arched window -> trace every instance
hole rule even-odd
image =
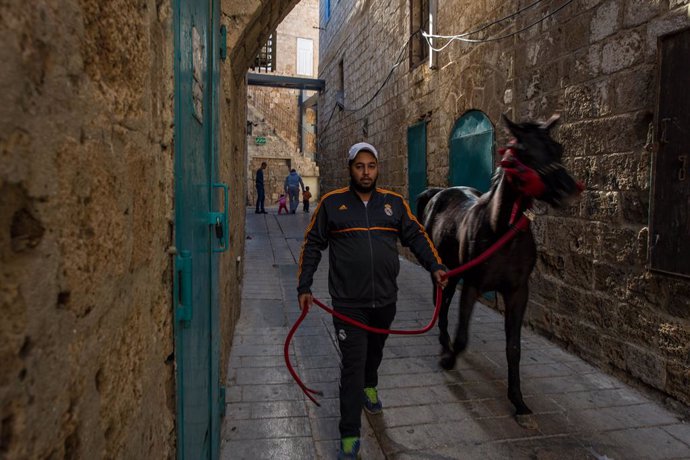
[[[482,112],[478,110],[470,110],[457,120],[453,128],[449,141],[449,186],[471,186],[484,193],[489,190],[494,169],[494,127],[488,117]]]

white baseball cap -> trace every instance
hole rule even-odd
[[[378,162],[378,153],[376,149],[371,144],[364,142],[360,142],[351,146],[348,152],[348,158],[347,156],[348,161],[352,161],[357,155],[360,151],[367,151],[373,154]]]

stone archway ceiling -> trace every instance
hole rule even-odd
[[[221,22],[228,28],[227,45],[236,81],[243,78],[251,61],[256,55],[261,47],[268,38],[270,34],[299,2],[299,0],[224,0],[222,4],[222,13]]]

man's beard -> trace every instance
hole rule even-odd
[[[377,179],[373,180],[370,185],[366,186],[357,183],[351,175],[350,185],[356,190],[354,191],[356,191],[360,193],[368,193],[374,190],[376,186]]]

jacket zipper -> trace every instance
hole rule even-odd
[[[368,231],[367,231],[370,250],[370,262],[371,266],[372,286],[372,308],[375,308],[376,304],[375,303],[376,294],[375,293],[375,278],[374,280],[375,275],[374,268],[373,251],[373,247],[372,243],[370,225],[368,217],[368,204],[371,204],[372,200],[371,197],[366,205],[362,202],[365,208],[365,217]]]

